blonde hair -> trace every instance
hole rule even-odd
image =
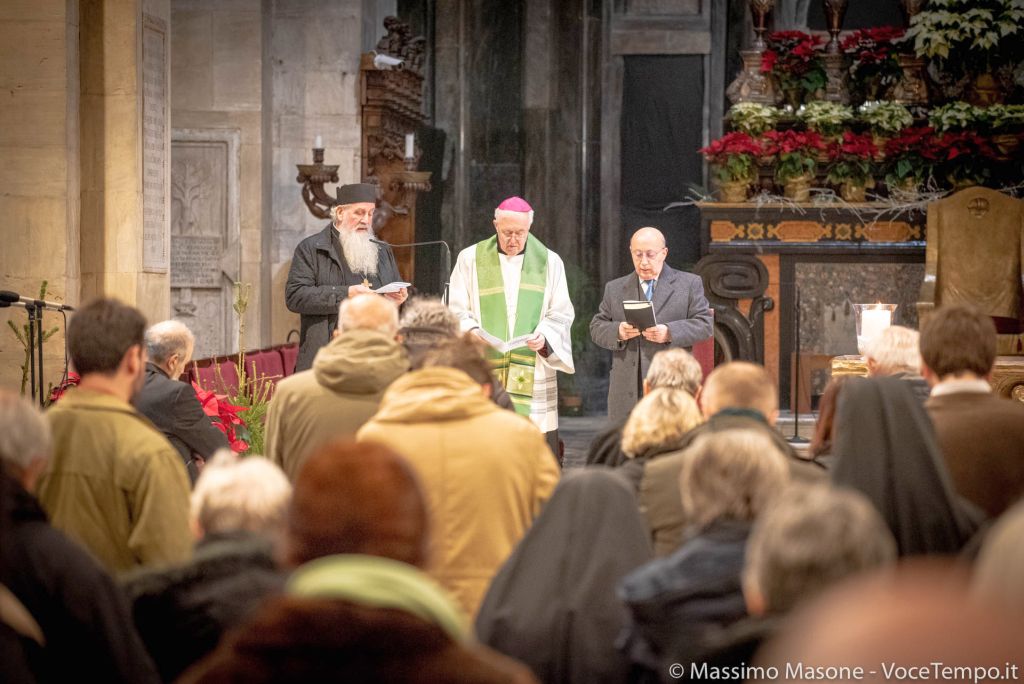
[[[703,380],[703,372],[699,362],[686,350],[679,348],[674,348],[657,352],[652,359],[645,378],[650,389],[665,387],[671,387],[684,390],[690,394],[695,396]]]
[[[726,408],[755,409],[769,419],[778,408],[778,399],[775,383],[763,366],[747,362],[738,361],[728,363],[718,367],[708,376],[702,391],[702,403],[709,415]]]
[[[877,376],[892,375],[898,373],[910,373],[916,375],[921,375],[921,357],[919,349],[919,332],[902,326],[890,326],[868,343],[864,355],[874,361],[876,369],[872,374]]]
[[[281,469],[270,461],[260,456],[239,457],[225,448],[217,452],[204,468],[191,495],[191,516],[202,528],[204,534],[218,533],[242,530],[273,535],[282,529],[292,492],[291,485]]]
[[[702,435],[684,452],[679,482],[682,504],[687,519],[692,520],[701,529],[720,519],[753,521],[789,482],[790,474],[786,458],[770,438],[760,431],[751,429],[737,429]]]
[[[684,435],[704,420],[695,399],[683,389],[664,387],[655,389],[641,399],[631,412],[623,429],[622,442],[622,450],[628,457],[636,457],[653,448],[660,447],[670,447],[679,442]]]

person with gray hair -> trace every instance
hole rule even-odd
[[[402,312],[400,320],[399,339],[410,356],[410,370],[417,370],[422,364],[424,355],[440,343],[458,336],[460,327],[459,319],[440,299],[432,297],[414,297],[407,302]]]
[[[331,440],[353,435],[377,411],[382,395],[390,383],[409,369],[409,361],[405,349],[396,341],[398,318],[397,306],[388,299],[372,295],[358,294],[342,301],[339,312],[338,327],[332,340],[318,351],[311,370],[298,372],[279,382],[269,405],[266,420],[266,457],[282,468],[290,480],[294,481],[304,460],[320,446]]]
[[[14,639],[4,647],[0,667],[5,681],[50,681],[159,682],[157,674],[133,626],[124,597],[106,572],[88,552],[51,525],[34,492],[39,473],[46,468],[51,456],[52,440],[48,424],[36,407],[10,390],[0,389],[0,615],[0,624]]]
[[[865,351],[865,360],[868,371],[868,377],[892,376],[908,382],[914,394],[923,402],[927,399],[930,389],[922,374],[922,361],[919,349],[919,331],[901,326],[890,326],[869,342]]]
[[[697,400],[703,381],[703,371],[698,361],[687,350],[680,348],[671,348],[657,352],[653,357],[642,387],[645,396],[658,387],[682,390]],[[622,466],[630,461],[622,446],[622,440],[624,427],[632,416],[632,412],[594,439],[590,446],[586,462],[587,465],[606,465],[612,467]]]
[[[176,320],[167,320],[155,324],[146,330],[144,338],[149,357],[145,369],[145,384],[134,400],[135,407],[163,433],[179,453],[188,471],[190,480],[194,483],[206,460],[219,449],[229,447],[224,433],[213,424],[210,417],[205,414],[193,388],[187,383],[178,380],[191,359],[194,348],[194,335],[186,325]]]
[[[267,595],[280,592],[285,580],[275,561],[275,546],[281,537],[293,487],[279,467],[259,456],[240,457],[225,449],[216,453],[200,476],[191,495],[191,524],[197,542],[192,559],[181,565],[137,573],[126,578],[123,585],[132,601],[135,624],[164,681],[175,681],[183,671],[213,650],[225,632],[239,624],[259,606]]]
[[[771,439],[758,430],[744,428],[702,435],[685,451],[679,479],[679,490],[686,518],[691,524],[690,535],[672,555],[657,559],[628,575],[619,587],[619,594],[632,617],[625,648],[636,666],[664,674],[672,663],[682,663],[688,670],[714,634],[747,615],[741,585],[745,548],[752,526],[790,481],[788,461]]]

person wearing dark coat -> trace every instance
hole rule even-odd
[[[243,622],[270,596],[281,592],[286,575],[275,563],[272,539],[280,530],[292,488],[281,470],[263,457],[240,458],[226,451],[214,457],[197,482],[192,503],[192,525],[202,536],[190,561],[180,565],[139,571],[123,578],[123,586],[131,601],[134,622],[164,681],[173,682],[190,666],[212,651],[229,629]]]
[[[565,476],[541,514],[493,580],[476,619],[476,633],[481,642],[530,666],[542,683],[622,683],[629,671],[629,661],[613,647],[617,636],[626,623],[626,612],[613,593],[618,582],[628,573],[653,558],[645,525],[639,514],[633,489],[615,472],[605,468],[585,468]]]
[[[830,472],[833,484],[852,488],[866,495],[882,515],[896,539],[900,555],[956,554],[970,538],[982,517],[979,510],[957,494],[945,465],[932,424],[924,408],[906,382],[892,377],[852,378],[845,382],[839,397],[833,433],[834,463]]]
[[[289,310],[300,315],[300,343],[295,372],[311,369],[316,352],[329,341],[337,325],[338,308],[342,299],[401,280],[396,261],[390,247],[374,242],[372,219],[377,199],[377,187],[369,183],[339,186],[337,204],[331,209],[332,223],[319,232],[302,240],[295,250],[285,288],[285,302]],[[384,295],[400,304],[409,296],[405,287],[398,292]]]
[[[201,465],[219,449],[229,447],[225,434],[214,426],[209,416],[205,414],[193,388],[177,379],[188,365],[194,348],[194,336],[186,326],[178,321],[169,320],[154,325],[147,330],[145,337],[149,360],[145,370],[145,384],[133,402],[137,410],[148,418],[165,435],[181,456],[193,484],[198,476]]]

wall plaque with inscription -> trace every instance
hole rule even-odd
[[[142,128],[143,196],[143,269],[147,272],[166,273],[168,268],[169,218],[167,209],[169,190],[168,159],[169,155],[167,77],[167,33],[166,22],[146,14],[144,22],[142,47],[143,57],[143,124]]]
[[[171,257],[171,288],[220,288],[222,284],[221,275],[221,263],[224,247],[221,237],[197,236],[175,236],[172,242]]]

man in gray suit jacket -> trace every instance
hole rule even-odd
[[[608,415],[610,420],[623,420],[642,395],[641,385],[653,356],[659,351],[673,347],[691,348],[693,344],[712,336],[712,318],[700,276],[671,269],[665,262],[668,251],[663,234],[655,228],[647,227],[638,230],[629,242],[635,272],[606,284],[601,305],[590,326],[591,337],[598,346],[612,351],[613,356],[608,399]],[[651,300],[658,325],[641,331],[625,322],[623,300]]]

